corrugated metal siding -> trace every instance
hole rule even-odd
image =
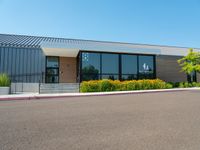
[[[44,75],[45,69],[45,56],[40,48],[25,48],[7,47],[0,47],[0,73],[7,73],[11,78],[13,82],[39,82],[39,79],[42,83],[42,75]]]

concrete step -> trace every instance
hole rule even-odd
[[[40,93],[75,93],[79,92],[79,83],[67,83],[51,84],[47,84],[43,83],[41,84],[40,85]]]

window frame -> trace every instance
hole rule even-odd
[[[86,52],[87,53],[99,53],[100,55],[100,73],[98,74],[99,76],[99,80],[103,79],[102,78],[102,75],[118,75],[118,80],[122,81],[122,76],[125,75],[134,75],[135,77],[135,75],[138,77],[134,80],[138,80],[140,79],[139,74],[139,56],[153,56],[153,78],[150,79],[156,79],[156,55],[152,54],[142,54],[136,53],[132,54],[128,53],[119,53],[111,52],[107,52],[101,51],[103,52],[97,51],[92,51],[84,50],[80,50],[79,55],[80,55],[79,58],[80,58],[79,61],[79,65],[80,75],[79,73],[80,82],[84,81],[82,77],[83,73],[82,72],[82,53]],[[118,54],[119,57],[118,62],[118,74],[110,73],[111,74],[103,73],[102,72],[102,54]],[[122,72],[122,55],[132,55],[136,56],[137,62],[137,74],[124,74]]]
[[[59,68],[60,64],[60,60],[58,56],[46,56],[45,67],[45,83],[53,84],[54,83],[59,83],[60,73],[60,69]],[[49,57],[54,57],[58,59],[58,67],[47,67],[47,62]],[[56,69],[57,70],[57,74],[52,75],[48,75],[47,72],[48,69]],[[56,82],[49,82],[47,81],[47,77],[58,77],[58,81]]]

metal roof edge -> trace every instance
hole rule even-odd
[[[62,38],[47,36],[37,36],[31,35],[15,34],[8,34],[0,33],[0,35],[15,36],[25,36],[37,38],[45,38],[56,39],[69,40],[82,41],[93,42],[104,43],[119,44],[128,44],[133,45],[148,46],[164,47],[179,48],[183,48],[190,49],[188,48],[199,49],[200,51],[200,48],[193,47],[177,46],[164,45],[148,44],[137,43],[125,42],[110,41],[92,40],[82,39],[66,38],[60,37]]]

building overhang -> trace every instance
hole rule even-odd
[[[52,47],[48,48],[50,47],[44,47],[46,48],[43,47],[42,49],[45,55],[48,56],[52,56],[67,57],[76,57],[78,54],[79,50],[77,49],[62,48],[50,48]]]
[[[120,53],[139,54],[159,55],[161,54],[161,50],[160,49],[152,48],[135,47],[132,45],[118,44],[118,45],[107,43],[96,43],[88,42],[87,44],[83,43],[74,43],[76,42],[70,43],[52,42],[42,42],[41,45],[41,47],[43,51],[46,56],[56,56],[71,57],[75,57],[78,55],[79,51],[83,51],[100,52],[105,52]]]
[[[121,43],[111,42],[104,42],[81,40],[67,40],[69,41],[61,42],[57,42],[53,41],[47,42],[43,42],[41,43],[41,47],[45,55],[50,56],[55,56],[72,57],[76,57],[81,49],[82,51],[101,52],[124,53],[135,54],[139,54],[158,55],[179,56],[183,56],[187,55],[188,51],[188,48],[179,47],[161,46],[152,45],[138,44]],[[194,49],[194,51],[200,51],[199,49]]]

